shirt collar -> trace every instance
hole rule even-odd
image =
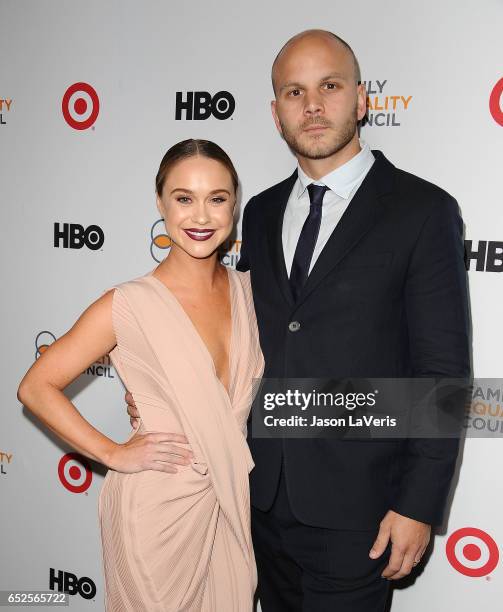
[[[297,169],[299,182],[297,197],[300,198],[304,193],[308,185],[312,183],[325,185],[332,191],[342,198],[348,199],[354,187],[361,181],[362,177],[368,170],[375,159],[368,144],[360,139],[360,152],[344,164],[316,181],[307,175],[302,169],[299,164]]]

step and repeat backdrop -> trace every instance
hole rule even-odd
[[[172,144],[189,137],[212,139],[232,157],[241,179],[240,212],[252,195],[290,175],[296,162],[276,131],[270,113],[272,60],[283,43],[296,32],[314,27],[332,30],[351,43],[359,59],[368,95],[368,119],[360,134],[373,148],[382,150],[395,165],[436,183],[456,197],[463,213],[471,303],[474,375],[479,378],[467,420],[467,434],[451,496],[448,520],[437,535],[429,561],[394,589],[392,610],[402,612],[443,611],[501,610],[503,598],[503,492],[501,473],[503,450],[502,318],[503,290],[503,95],[503,3],[496,0],[432,1],[418,2],[319,0],[315,6],[283,0],[275,2],[195,1],[183,4],[165,1],[0,1],[0,158],[1,178],[2,336],[5,349],[1,372],[0,467],[0,590],[70,590],[73,611],[104,610],[97,499],[105,471],[56,440],[15,398],[22,375],[52,342],[67,331],[82,311],[108,287],[148,272],[169,253],[170,243],[155,206],[154,179],[161,157]],[[67,391],[79,410],[96,427],[119,442],[130,433],[122,385],[107,355],[84,371]],[[234,268],[240,256],[240,220],[234,237],[223,246],[223,263]]]

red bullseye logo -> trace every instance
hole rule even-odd
[[[503,115],[502,100],[501,100],[503,92],[503,78],[501,78],[496,84],[493,89],[490,96],[489,105],[490,111],[493,118],[500,126],[503,126]]]
[[[467,527],[455,531],[448,539],[446,545],[446,552],[448,560],[455,570],[466,576],[473,577],[480,577],[485,576],[492,572],[496,567],[499,561],[499,551],[496,543],[489,534],[477,528]]]
[[[97,94],[93,87],[88,84],[83,82],[72,84],[66,91],[62,100],[62,112],[66,122],[73,128],[77,130],[85,130],[92,126],[95,122],[99,113],[99,99]]]
[[[65,488],[73,493],[81,493],[86,491],[90,486],[92,479],[92,472],[89,463],[80,455],[76,453],[68,453],[62,457],[58,465],[58,475],[61,482]]]

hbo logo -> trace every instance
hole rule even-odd
[[[88,577],[77,578],[75,574],[68,572],[64,572],[60,570],[56,571],[54,568],[50,568],[49,585],[49,590],[68,593],[72,595],[78,594],[85,599],[89,600],[94,598],[97,590],[94,582]]]
[[[175,119],[179,121],[182,117],[182,111],[185,111],[185,119],[190,120],[204,120],[212,116],[219,120],[224,120],[231,117],[235,109],[235,101],[231,93],[224,91],[217,92],[212,98],[211,93],[199,91],[197,92],[186,92],[186,100],[183,99],[183,92],[176,92],[176,110]]]
[[[472,261],[476,262],[475,271],[498,272],[503,272],[503,241],[486,241],[482,240],[478,241],[477,248],[474,248],[472,240],[465,240],[465,263],[467,270],[470,270]]]
[[[54,223],[54,247],[59,247],[75,249],[81,249],[84,245],[93,250],[98,250],[104,245],[104,234],[102,229],[96,225],[90,225],[86,230],[81,224]]]

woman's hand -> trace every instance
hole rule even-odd
[[[146,470],[153,470],[171,473],[178,473],[177,465],[189,465],[194,456],[191,450],[176,445],[175,443],[188,444],[188,439],[182,434],[158,432],[151,432],[144,434],[137,433],[125,443],[119,444],[113,449],[107,462],[108,467],[116,471],[126,473],[134,473]]]

